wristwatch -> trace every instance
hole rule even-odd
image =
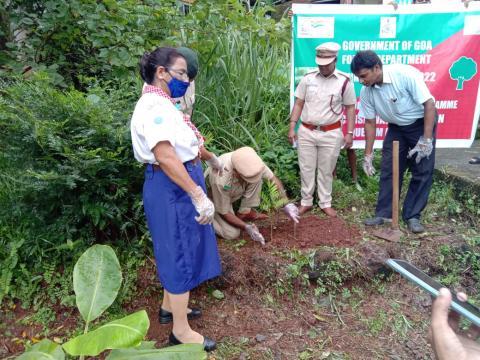
[[[353,131],[347,131],[347,134],[349,134],[353,135]]]
[[[433,142],[433,138],[428,138],[424,137],[425,142],[429,144]]]

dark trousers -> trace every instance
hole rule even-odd
[[[428,198],[432,183],[432,179],[435,161],[435,141],[433,143],[433,150],[429,158],[423,158],[418,165],[415,161],[416,153],[411,159],[407,159],[408,151],[414,148],[424,131],[424,118],[418,119],[415,123],[405,126],[400,126],[392,124],[388,124],[388,131],[383,143],[380,182],[380,189],[377,202],[376,211],[376,217],[392,218],[392,171],[393,141],[399,141],[399,179],[400,193],[402,187],[404,172],[408,168],[412,175],[403,206],[402,217],[404,221],[413,218],[420,219],[421,213],[427,204]],[[435,125],[433,133],[435,139]]]

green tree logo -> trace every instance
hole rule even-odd
[[[457,80],[457,85],[456,90],[463,90],[463,85],[464,81],[468,81],[472,79],[477,72],[477,65],[475,61],[471,58],[466,57],[462,56],[454,62],[451,66],[449,70],[450,76],[452,80]]]

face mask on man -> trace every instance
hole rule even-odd
[[[183,81],[176,78],[172,76],[171,80],[167,82],[167,85],[170,91],[171,95],[172,98],[176,98],[184,96],[191,82],[187,81]]]

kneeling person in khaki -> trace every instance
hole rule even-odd
[[[336,69],[337,54],[340,48],[339,44],[332,42],[320,44],[316,49],[316,62],[318,70],[305,75],[300,82],[295,92],[295,103],[290,120],[289,140],[292,144],[297,140],[298,148],[298,155],[301,179],[301,205],[299,209],[300,215],[310,210],[313,205],[313,195],[315,187],[315,172],[317,171],[316,183],[320,209],[330,216],[336,216],[336,211],[331,207],[332,195],[333,173],[342,145],[349,149],[352,145],[353,132],[355,125],[355,111],[356,97],[353,85],[348,75]],[[341,123],[343,108],[346,107],[347,133],[344,138],[341,128]],[[301,124],[295,136],[295,126],[301,114]]]
[[[215,206],[214,227],[216,234],[225,239],[236,239],[240,234],[241,230],[245,230],[253,240],[260,242],[263,246],[265,241],[255,224],[246,221],[266,219],[266,215],[257,213],[253,208],[260,206],[260,198],[263,180],[269,180],[274,182],[280,194],[286,198],[284,187],[281,182],[264,163],[252,147],[243,147],[232,152],[221,155],[218,159],[226,166],[221,174],[208,168],[205,174],[211,187],[213,202]],[[298,209],[293,203],[289,203],[284,208],[285,213],[294,221],[298,223]],[[232,204],[237,200],[241,201],[239,210],[235,215]]]

